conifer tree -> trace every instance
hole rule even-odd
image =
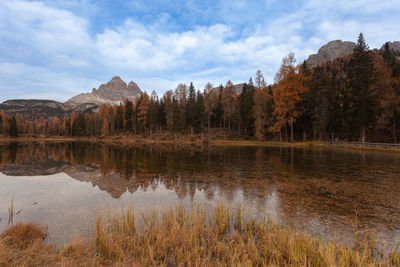
[[[238,98],[240,119],[244,133],[247,134],[252,134],[253,132],[253,127],[254,125],[252,109],[254,104],[253,93],[254,95],[254,86],[253,86],[245,84],[244,83],[242,91]]]
[[[214,89],[213,91],[213,87],[212,84],[208,82],[205,87],[203,97],[204,95],[204,111],[207,115],[207,122],[208,132],[210,135],[211,121],[211,115],[217,103],[216,93]]]
[[[195,125],[196,116],[195,112],[196,96],[196,92],[193,84],[191,81],[188,91],[188,97],[186,105],[186,115],[187,125],[190,129],[192,133],[193,132],[193,128]]]
[[[194,128],[196,133],[198,133],[202,132],[203,128],[203,124],[205,116],[204,109],[204,98],[200,91],[197,91],[196,102],[195,101],[194,112]]]
[[[18,137],[18,133],[17,122],[15,116],[12,116],[10,120],[9,121],[9,133],[10,137]]]
[[[348,82],[348,88],[349,92],[348,97],[349,105],[348,116],[350,119],[350,124],[360,131],[361,137],[361,142],[365,142],[366,138],[366,129],[375,122],[377,114],[377,96],[374,91],[372,86],[374,81],[374,67],[371,54],[369,53],[368,46],[366,43],[362,33],[360,33],[356,46],[354,48],[354,52],[350,60],[349,67],[347,72]]]
[[[3,132],[3,130],[5,122],[5,116],[4,111],[1,110],[0,113],[0,134],[4,133]]]
[[[301,95],[308,90],[304,83],[304,77],[299,68],[294,65],[296,61],[293,53],[289,53],[289,55],[282,60],[282,64],[279,71],[274,78],[277,85],[274,91],[274,114],[276,118],[276,122],[274,126],[269,129],[274,132],[280,132],[282,127],[289,125],[291,131],[290,134],[290,141],[294,142],[294,123],[298,117],[303,113],[298,107],[298,103],[302,101]]]

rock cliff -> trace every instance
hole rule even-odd
[[[309,66],[309,67],[313,67],[325,62],[332,60],[336,58],[348,55],[353,53],[353,48],[354,50],[355,43],[347,41],[336,40],[327,43],[319,49],[317,54],[313,54],[309,56],[307,60],[306,60]]]

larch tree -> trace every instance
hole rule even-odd
[[[176,111],[174,117],[175,122],[174,125],[175,129],[180,131],[184,130],[186,126],[187,117],[186,106],[187,108],[188,89],[187,85],[183,83],[179,83],[176,88],[175,90],[175,94],[174,109],[176,109]]]
[[[138,123],[137,124],[140,132],[145,132],[148,127],[148,113],[149,109],[150,99],[149,95],[145,92],[143,92],[140,97],[136,108],[137,109],[136,114],[137,112],[137,119]]]
[[[110,133],[111,123],[110,121],[112,120],[111,107],[107,104],[102,104],[99,109],[99,115],[101,119],[102,117],[101,126],[101,134],[104,136],[108,136]]]
[[[207,119],[208,131],[209,135],[210,133],[211,116],[212,112],[216,106],[218,97],[216,97],[217,93],[215,89],[213,92],[213,85],[209,82],[208,82],[205,87],[204,90],[204,111],[207,115]]]
[[[222,105],[224,113],[224,121],[228,120],[228,129],[230,133],[231,127],[231,120],[234,113],[236,104],[235,101],[236,95],[235,88],[232,82],[229,80],[226,84],[222,92]]]
[[[263,74],[261,70],[257,70],[256,73],[255,82],[255,86],[258,88],[264,88],[266,85],[265,80]]]
[[[294,143],[294,123],[301,114],[301,112],[298,108],[298,103],[302,101],[301,95],[309,89],[304,86],[304,78],[302,74],[299,70],[300,66],[295,66],[296,61],[293,53],[289,53],[288,56],[284,57],[279,71],[275,76],[275,80],[276,86],[274,92],[274,114],[276,118],[276,123],[271,129],[276,132],[280,132],[282,127],[288,124],[290,128],[290,141]]]
[[[123,122],[124,128],[126,132],[131,132],[133,129],[133,122],[134,116],[133,107],[133,103],[129,99],[125,99],[123,103]]]
[[[6,120],[6,116],[4,111],[2,110],[0,110],[0,133],[1,135],[4,131]]]

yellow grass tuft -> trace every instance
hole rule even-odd
[[[77,239],[58,250],[43,243],[45,232],[42,227],[32,224],[18,224],[5,231],[0,237],[0,266],[167,266],[400,266],[400,255],[397,251],[391,252],[385,260],[374,248],[374,243],[367,232],[355,230],[355,241],[352,247],[343,246],[311,237],[305,233],[283,225],[246,218],[240,206],[234,209],[229,208],[219,203],[212,211],[202,206],[194,206],[187,208],[182,205],[144,215],[140,218],[135,218],[133,210],[127,210],[121,214],[99,215],[91,244],[81,239]]]
[[[374,257],[370,241],[359,236],[353,248],[343,246],[313,238],[302,232],[296,231],[288,227],[268,222],[262,222],[243,218],[241,206],[234,210],[218,204],[213,211],[208,212],[202,207],[196,206],[189,210],[181,206],[162,211],[158,215],[154,213],[143,218],[144,222],[140,228],[136,225],[133,217],[126,215],[109,217],[108,221],[98,220],[94,247],[98,256],[114,261],[125,261],[131,258],[138,259],[144,266],[291,266],[366,266],[380,264]],[[394,264],[399,259],[397,254],[391,254],[389,261]]]
[[[44,240],[47,236],[46,230],[42,227],[31,223],[23,224],[18,222],[16,225],[9,228],[0,236],[1,243],[7,246],[20,249],[24,249],[30,246],[35,242],[39,240]]]

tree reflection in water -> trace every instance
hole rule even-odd
[[[45,175],[63,172],[76,180],[88,182],[109,193],[113,198],[118,199],[127,191],[133,194],[139,189],[146,192],[153,192],[161,185],[168,190],[173,190],[179,199],[192,199],[200,191],[208,201],[216,201],[217,197],[229,204],[241,202],[261,216],[266,216],[287,221],[314,234],[325,236],[335,233],[346,237],[352,229],[352,222],[356,215],[361,225],[370,229],[377,229],[377,239],[398,241],[400,236],[400,196],[397,191],[400,186],[400,156],[392,154],[313,148],[299,148],[279,147],[271,148],[239,147],[225,148],[162,146],[146,146],[130,147],[119,145],[114,146],[89,143],[75,143],[19,144],[13,143],[6,146],[0,146],[0,169],[3,174],[13,176]]]

